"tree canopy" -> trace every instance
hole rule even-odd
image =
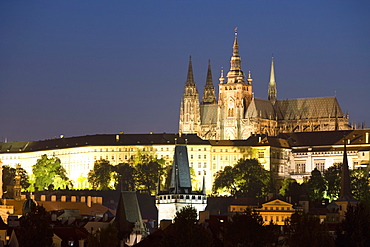
[[[196,209],[190,206],[185,206],[177,212],[175,217],[173,226],[166,228],[163,238],[160,244],[161,247],[174,247],[172,246],[181,247],[186,247],[190,246],[195,247],[209,247],[213,246],[213,242],[212,235],[204,228],[198,224],[197,215]]]
[[[262,218],[258,212],[252,211],[249,207],[245,212],[241,213],[237,213],[232,216],[230,220],[228,220],[225,231],[224,246],[228,247],[239,246],[261,246],[259,247],[269,246],[269,241],[273,239],[271,236],[272,232],[269,232],[270,229],[265,226]]]
[[[128,191],[132,191],[134,190],[147,192],[149,194],[155,193],[158,181],[158,177],[165,173],[166,170],[163,166],[164,160],[159,160],[151,157],[151,156],[138,152],[138,153],[132,161],[131,159],[131,164],[127,163],[121,163],[115,166],[106,160],[99,160],[95,161],[93,170],[90,171],[88,175],[88,181],[94,189],[103,190],[116,189],[120,189]]]
[[[291,217],[287,223],[286,230],[286,236],[287,234],[286,243],[287,246],[313,247],[329,246],[334,246],[334,240],[328,231],[324,223],[320,223],[320,219],[316,216],[312,214],[308,214],[299,212],[295,212]]]
[[[100,160],[96,160],[94,163],[93,171],[92,169],[88,174],[88,182],[92,185],[93,189],[103,190],[107,190],[112,188],[110,184],[112,179],[113,166],[111,165],[109,161],[102,159]]]
[[[42,155],[40,159],[38,159],[36,164],[32,167],[33,174],[35,177],[35,182],[34,186],[39,190],[46,190],[52,185],[55,189],[59,189],[59,188],[63,189],[72,184],[66,174],[66,171],[62,165],[60,159],[56,157],[48,158],[47,155]]]
[[[11,167],[6,165],[4,165],[3,168],[2,176],[3,186],[3,192],[6,192],[7,190],[7,185],[14,185],[14,182],[16,174],[16,168]],[[27,189],[30,185],[28,178],[28,176],[27,171],[20,167],[18,170],[20,177],[20,182],[22,189]]]
[[[50,227],[50,216],[47,212],[43,206],[36,206],[26,215],[20,218],[20,228],[17,232],[18,242],[19,240],[19,246],[28,247],[48,247],[52,245],[52,241],[53,233]]]
[[[307,190],[308,196],[311,201],[317,201],[322,199],[324,195],[324,193],[326,189],[326,182],[321,173],[318,169],[315,168],[311,173],[311,177],[307,182]]]
[[[349,205],[345,214],[345,218],[342,222],[337,230],[336,246],[340,247],[351,246],[356,246],[361,247],[370,246],[370,235],[368,234],[370,230],[370,205],[365,203],[361,203],[354,206]]]
[[[256,198],[265,196],[268,192],[270,181],[270,172],[264,169],[262,165],[260,165],[256,159],[240,159],[234,167],[226,166],[223,171],[217,172],[214,182],[213,187],[213,191],[216,195],[220,191],[229,192],[233,196],[254,197]]]

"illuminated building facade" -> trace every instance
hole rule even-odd
[[[350,129],[348,122],[348,116],[344,115],[336,98],[332,97],[277,100],[277,85],[275,80],[274,59],[271,64],[270,81],[268,87],[268,99],[260,99],[254,97],[251,73],[246,76],[241,67],[241,60],[238,43],[237,32],[235,32],[232,56],[230,62],[230,69],[225,78],[222,70],[218,85],[219,96],[217,101],[212,79],[210,63],[208,67],[207,77],[201,102],[199,98],[199,94],[194,79],[191,58],[189,62],[188,73],[180,108],[179,133],[195,133],[204,139],[225,140],[234,140],[247,139],[254,134],[265,134],[271,136],[276,136],[280,133],[343,130]]]
[[[96,160],[105,159],[114,165],[121,163],[128,163],[139,153],[148,154],[159,159],[164,158],[167,166],[173,163],[173,153],[177,144],[187,145],[189,164],[194,171],[195,176],[192,181],[192,187],[196,190],[201,190],[204,176],[207,194],[211,192],[213,182],[215,174],[226,166],[233,166],[240,158],[256,158],[275,178],[283,178],[290,177],[294,179],[301,179],[306,176],[310,176],[310,172],[315,168],[321,171],[335,164],[342,163],[343,159],[343,138],[347,140],[347,152],[349,168],[354,169],[368,166],[370,157],[370,129],[358,130],[329,131],[317,132],[283,133],[276,137],[261,135],[251,136],[246,140],[204,140],[194,134],[119,134],[95,135],[53,139],[41,141],[19,142],[0,143],[0,159],[3,165],[8,165],[15,168],[18,163],[31,175],[32,167],[42,155],[58,157],[77,190],[89,187],[87,180],[87,174],[93,167]]]

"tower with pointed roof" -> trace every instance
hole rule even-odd
[[[339,198],[334,202],[339,206],[339,210],[340,218],[341,220],[345,218],[345,213],[347,210],[348,205],[350,205],[355,206],[358,202],[353,196],[351,191],[350,180],[350,175],[348,161],[346,147],[346,139],[344,139],[343,163],[342,167],[341,178],[341,185]]]
[[[226,84],[220,81],[219,88],[218,115],[217,128],[219,132],[217,136],[218,139],[242,139],[243,132],[242,127],[242,120],[244,117],[245,112],[252,99],[252,78],[249,76],[248,80],[245,80],[245,75],[241,67],[241,58],[239,54],[238,36],[237,29],[235,29],[235,34],[233,46],[233,53],[230,62],[230,69],[227,75],[227,79]]]
[[[187,80],[185,86],[183,96],[181,103],[180,111],[179,130],[180,133],[196,133],[199,131],[200,121],[200,117],[199,96],[198,91],[195,83],[193,73],[192,60],[190,56],[189,61]]]
[[[199,214],[200,211],[204,211],[207,205],[207,200],[205,192],[205,185],[203,180],[203,187],[202,191],[193,191],[191,182],[189,165],[187,147],[184,145],[177,145],[175,148],[172,171],[171,180],[169,189],[165,191],[161,191],[158,189],[156,197],[156,204],[158,211],[158,224],[162,220],[173,220],[177,211],[184,207],[189,205],[195,208]]]
[[[277,97],[277,92],[275,79],[274,64],[274,58],[272,57],[271,67],[270,76],[270,80],[268,88],[268,100],[274,105],[276,101]]]
[[[208,67],[206,80],[206,84],[204,88],[203,96],[202,100],[202,104],[214,104],[216,103],[215,90],[213,83],[212,76],[210,61],[209,59],[208,63]]]

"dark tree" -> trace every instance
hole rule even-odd
[[[239,246],[243,247],[245,246],[262,247],[270,245],[269,241],[272,238],[267,238],[268,233],[268,229],[263,225],[264,223],[262,218],[258,212],[252,211],[248,208],[244,213],[237,213],[231,217],[227,224],[225,231],[224,242],[224,246],[227,247]]]
[[[2,178],[3,184],[3,190],[4,192],[7,191],[7,185],[15,184],[14,183],[14,182],[16,174],[16,169],[6,165],[4,165],[3,168]],[[22,189],[27,189],[30,185],[28,178],[28,174],[27,173],[24,169],[20,167],[18,170],[19,172],[20,178],[20,182]]]
[[[326,191],[327,197],[329,197],[330,200],[334,200],[337,198],[338,198],[340,191],[340,187],[342,164],[338,164],[340,165],[335,165],[330,167],[326,170],[324,172],[324,177],[326,181],[326,187],[327,187]]]
[[[269,192],[270,178],[270,172],[264,169],[262,165],[259,164],[257,160],[253,159],[241,159],[234,167],[226,166],[223,171],[218,172],[216,175],[213,187],[213,190],[216,195],[218,190],[225,190],[229,192],[234,196],[250,197],[254,197],[256,198],[265,196]]]
[[[176,216],[174,220],[174,224],[166,229],[162,240],[160,246],[163,247],[190,247],[188,246],[197,247],[209,247],[213,246],[212,235],[206,229],[201,226],[197,224],[197,214],[196,209],[190,206],[186,206],[176,213]]]
[[[307,214],[298,212],[293,214],[287,223],[286,228],[286,242],[287,246],[296,247],[294,246],[307,247],[320,247],[324,246],[329,247],[334,246],[334,239],[329,233],[324,223],[320,223],[320,219],[316,216],[312,214]]]
[[[88,174],[88,182],[92,185],[93,189],[104,190],[108,190],[110,189],[109,185],[111,181],[111,177],[113,169],[113,166],[106,160],[103,159],[95,161],[93,169]]]
[[[135,168],[136,170],[136,175],[137,189],[147,191],[148,194],[152,194],[155,193],[157,186],[158,181],[158,177],[162,174],[162,169],[163,171],[161,164],[154,160],[150,160],[149,162],[141,163],[136,164]]]
[[[357,169],[351,171],[351,186],[353,195],[357,200],[365,202],[370,203],[370,194],[369,177],[369,173],[367,169]]]
[[[49,228],[50,222],[50,215],[46,211],[44,207],[40,206],[36,206],[26,215],[20,218],[20,227],[18,232],[17,230],[17,235],[19,243],[19,246],[26,247],[48,247],[52,246],[52,239],[53,233],[50,227]]]
[[[87,247],[99,247],[114,246],[118,246],[119,242],[119,240],[117,237],[117,228],[111,224],[109,224],[106,228],[102,228],[94,233],[95,234],[89,234]]]
[[[311,173],[311,178],[307,181],[306,186],[307,184],[307,192],[310,200],[313,201],[318,201],[322,199],[324,195],[324,193],[326,189],[325,181],[319,170],[315,168]]]
[[[345,214],[345,219],[337,230],[336,246],[340,247],[351,246],[361,247],[370,246],[370,234],[369,236],[370,228],[370,205],[363,203],[361,203],[356,206],[349,205]]]
[[[135,179],[134,179],[136,172],[135,168],[130,165],[131,164],[125,163],[121,163],[114,167],[115,174],[114,177],[115,181],[115,185],[116,189],[124,191],[134,191],[135,189]]]

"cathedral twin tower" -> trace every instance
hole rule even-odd
[[[277,92],[274,71],[274,62],[272,59],[270,79],[268,90],[268,100],[255,98],[252,89],[252,80],[250,71],[247,78],[241,67],[241,58],[239,54],[239,49],[237,32],[236,31],[233,46],[233,52],[230,62],[230,69],[225,78],[222,71],[219,80],[219,96],[217,101],[212,78],[210,62],[208,64],[208,69],[206,83],[201,101],[200,103],[198,91],[194,81],[191,57],[189,63],[188,73],[183,96],[181,103],[179,125],[179,133],[195,133],[203,139],[230,140],[241,139],[246,139],[252,135],[257,134],[266,134],[272,136],[276,136],[279,132],[312,131],[320,131],[344,129],[349,129],[348,120],[343,114],[335,97],[316,98],[285,100],[277,100]]]

